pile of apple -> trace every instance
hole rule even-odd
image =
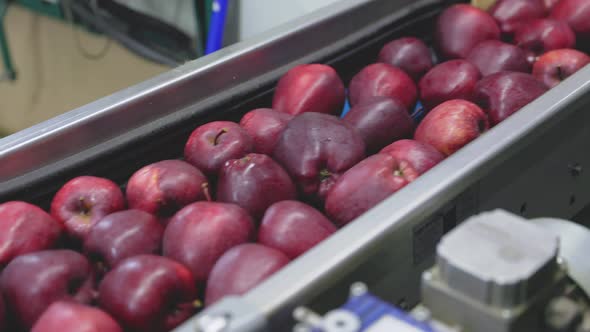
[[[256,109],[246,114],[239,123],[220,121],[205,124],[195,129],[186,143],[183,160],[164,160],[141,168],[129,180],[124,190],[108,179],[84,175],[68,181],[55,195],[49,213],[29,203],[13,201],[0,204],[0,331],[68,332],[169,331],[201,309],[227,295],[242,294],[413,180],[590,62],[589,56],[573,47],[590,46],[590,0],[500,0],[487,12],[463,3],[447,8],[436,21],[436,56],[421,40],[410,37],[398,39],[386,44],[378,55],[378,62],[363,68],[350,82],[347,90],[335,70],[327,65],[313,64],[295,66],[278,81],[271,109]],[[426,115],[420,122],[411,116],[419,100]],[[344,116],[338,117],[348,96],[351,108]]]

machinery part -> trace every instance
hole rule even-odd
[[[422,295],[423,305],[427,307],[439,321],[461,325],[467,331],[479,331],[483,332],[540,331],[542,327],[542,312],[538,308],[545,308],[551,299],[562,292],[567,281],[567,274],[557,257],[558,249],[558,237],[552,232],[512,214],[499,210],[471,217],[445,236],[437,247],[437,265],[424,273],[422,281]]]
[[[545,314],[545,324],[549,332],[560,332],[575,331],[575,328],[582,322],[582,311],[580,307],[576,302],[569,298],[562,296],[552,300],[547,307]]]
[[[8,5],[7,0],[0,0],[0,50],[2,55],[2,59],[4,67],[4,72],[0,74],[0,80],[8,80],[12,81],[16,80],[16,72],[13,64],[9,46],[6,36],[6,31],[4,25],[4,19],[7,9]]]
[[[587,258],[590,251],[590,229],[570,221],[552,218],[539,218],[530,220],[546,229],[559,236],[560,240],[560,245],[559,254],[567,262],[568,274],[587,294],[590,294],[590,260]]]

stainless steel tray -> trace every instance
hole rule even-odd
[[[213,318],[228,326],[225,331],[282,331],[290,329],[292,308],[304,304],[321,311],[341,302],[350,283],[361,280],[383,298],[409,307],[418,300],[418,275],[431,264],[435,245],[441,235],[467,216],[483,210],[502,208],[531,217],[548,216],[575,218],[590,201],[590,164],[590,68],[587,67],[482,136],[285,268],[255,289],[241,297],[230,298],[210,307],[176,331],[194,331],[197,323]],[[82,174],[104,175],[121,183],[140,166],[156,160],[181,156],[183,143],[190,131],[203,122],[221,118],[237,119],[251,108],[269,105],[273,84],[292,65],[307,62],[323,62],[333,64],[346,81],[363,66],[374,60],[379,48],[387,40],[409,34],[429,39],[434,16],[452,1],[432,0],[344,0],[245,43],[237,44],[211,56],[194,61],[155,78],[13,135],[0,140],[0,200],[23,199],[45,205],[55,190],[69,178]]]

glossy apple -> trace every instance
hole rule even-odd
[[[589,48],[588,43],[590,39],[590,1],[584,0],[561,0],[553,6],[550,17],[558,20],[567,22],[568,24],[576,34],[578,43],[577,47],[584,48],[587,52]]]
[[[456,99],[442,103],[426,115],[418,127],[415,134],[415,140],[431,145],[447,156],[452,154],[485,132],[489,127],[487,116],[478,106],[468,101]]]
[[[104,272],[111,268],[124,259],[142,254],[161,254],[161,243],[164,229],[156,217],[142,210],[125,210],[108,215],[103,218],[94,225],[90,231],[84,243],[84,252],[95,264],[100,272]]]
[[[51,214],[55,219],[64,224],[67,232],[71,238],[77,241],[82,241],[92,226],[99,220],[108,214],[125,209],[126,204],[122,191],[115,183],[110,180],[103,178],[91,176],[80,176],[69,181],[56,193],[51,204]]]
[[[28,253],[53,248],[57,246],[63,232],[63,226],[44,211],[38,207],[28,203],[17,201],[6,202],[0,205],[0,267],[4,266],[17,256]]]
[[[277,111],[295,115],[307,112],[315,112],[331,114],[337,114],[342,110],[345,100],[345,89],[342,81],[335,70],[331,66],[320,64],[306,64],[299,65],[289,70],[278,82],[274,95],[272,103],[272,108]]]
[[[195,311],[195,302],[197,298],[197,291],[192,273],[183,265],[165,257],[150,255],[140,255],[125,259],[105,276],[99,287],[99,305],[120,323],[125,330],[131,332],[152,332],[169,331],[189,318]]]
[[[544,0],[498,0],[489,10],[490,13],[497,21],[503,34],[508,38],[512,37],[514,33],[520,26],[528,24],[529,21],[545,17],[547,13]]]
[[[341,176],[326,197],[325,210],[329,218],[338,225],[342,226],[350,222],[408,184],[419,176],[418,172],[412,168],[408,162],[399,160],[387,154],[376,154],[360,162]]]
[[[436,46],[441,56],[446,59],[465,58],[474,46],[485,40],[495,39],[496,40],[500,38],[500,30],[496,22],[492,16],[483,10],[467,4],[457,4],[445,9],[437,19],[435,31],[435,38]]]
[[[225,162],[232,159],[240,158],[253,151],[253,141],[246,131],[236,123],[228,121],[214,121],[203,125],[194,130],[190,136],[185,146],[184,153],[186,161],[196,167],[207,175],[216,175],[218,171]]]
[[[405,161],[409,163],[412,169],[413,169],[420,175],[426,172],[440,162],[445,159],[444,155],[433,147],[427,144],[415,140],[405,139],[394,142],[384,148],[379,152],[395,157],[399,161]]]
[[[487,113],[491,125],[493,126],[499,123],[547,91],[545,85],[530,74],[510,72],[504,72],[491,75],[478,82],[475,89],[474,101]]]
[[[565,22],[552,19],[538,19],[529,22],[516,30],[514,38],[514,43],[518,46],[533,53],[538,56],[552,50],[566,48],[571,48],[575,47],[576,41],[575,35],[572,29]]]
[[[71,300],[83,303],[89,303],[95,298],[94,283],[94,276],[91,265],[85,257],[78,253],[70,250],[46,250],[22,255],[16,258],[5,268],[0,277],[0,287],[9,315],[17,327],[29,330],[45,310],[54,302],[60,300]]]
[[[405,37],[391,41],[383,46],[379,53],[378,58],[379,62],[386,63],[399,68],[406,72],[411,77],[417,82],[426,72],[432,68],[433,64],[433,59],[431,51],[423,41],[417,38],[411,37]]]
[[[480,72],[484,77],[502,71],[530,72],[531,68],[529,61],[527,59],[527,52],[516,46],[495,40],[489,40],[479,44],[472,49],[467,57],[467,60],[476,66]]]
[[[258,242],[264,245],[278,250],[282,252],[290,258],[294,259],[325,239],[335,232],[336,228],[322,213],[310,206],[301,202],[285,200],[274,204],[266,211],[258,232]]]
[[[288,173],[276,162],[267,155],[251,153],[242,158],[228,161],[220,170],[217,186],[217,200],[221,202],[233,203],[242,207],[256,220],[260,219],[268,207],[274,203],[283,200],[297,199],[297,190]]]
[[[258,285],[284,266],[289,263],[289,258],[278,250],[258,244],[242,244],[227,251],[215,264],[211,272],[207,285],[205,300],[207,306],[216,302],[225,296],[232,295],[241,295]]]
[[[470,100],[472,96],[474,86],[481,77],[481,74],[475,65],[465,60],[457,59],[459,60],[451,60],[437,65],[422,77],[419,83],[420,99],[423,105],[429,110],[448,100],[455,99],[463,99]]]
[[[415,127],[414,122],[408,111],[399,100],[386,97],[375,97],[364,100],[350,109],[343,118],[343,121],[348,123],[353,127],[357,129],[362,137],[369,152],[375,152],[394,141],[412,136]]]
[[[221,255],[232,247],[253,240],[255,230],[253,221],[245,210],[236,205],[216,202],[196,202],[179,211],[171,220],[165,231],[163,241],[163,251],[164,255],[183,264],[191,270],[197,283],[205,282],[214,264]]]
[[[240,122],[240,126],[252,137],[254,145],[254,152],[269,155],[271,154],[277,141],[287,124],[294,116],[284,112],[279,112],[272,109],[264,108],[251,110],[243,116]]]
[[[292,177],[302,194],[309,198],[321,201],[339,175],[365,157],[365,145],[361,136],[353,127],[334,116],[318,113],[306,113],[296,117],[290,121],[278,142],[273,153],[274,159],[282,165]]]
[[[78,303],[67,301],[58,301],[50,305],[35,324],[31,332],[123,332],[122,329],[114,319],[102,310]]]
[[[548,52],[538,58],[533,67],[533,74],[536,78],[544,83],[547,87],[552,88],[587,65],[590,61],[590,57],[584,53],[573,49],[560,49]]]
[[[371,97],[380,96],[395,98],[402,102],[406,109],[413,109],[416,102],[417,94],[416,87],[412,79],[403,70],[385,63],[376,63],[365,67],[351,79],[349,90],[349,99],[351,107]]]
[[[161,218],[165,219],[170,217],[181,208],[193,202],[203,200],[211,200],[208,180],[201,171],[188,163],[180,160],[165,160],[145,166],[133,174],[129,180],[126,189],[126,195],[128,202],[130,208],[142,210]]]

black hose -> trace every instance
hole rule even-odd
[[[154,62],[172,67],[176,67],[183,64],[146,46],[130,37],[126,34],[114,28],[104,20],[98,17],[81,3],[77,1],[71,1],[71,0],[66,3],[72,11],[78,18],[92,26],[106,35],[120,43],[131,51]]]

